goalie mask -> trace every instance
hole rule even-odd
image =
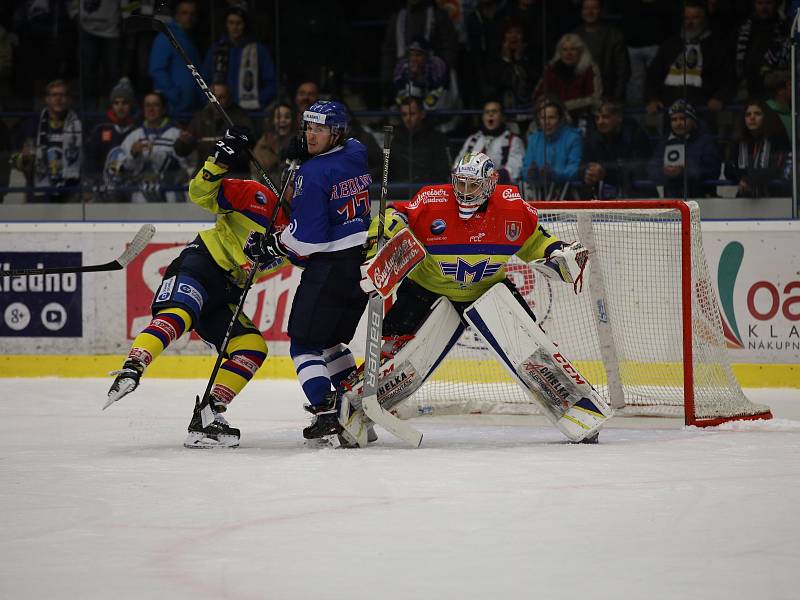
[[[459,216],[463,219],[469,219],[488,198],[494,192],[498,177],[493,161],[485,153],[466,153],[453,170],[451,180],[459,208]]]

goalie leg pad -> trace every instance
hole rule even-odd
[[[465,310],[464,317],[498,357],[512,375],[532,396],[542,407],[546,416],[572,441],[579,441],[594,434],[613,413],[611,408],[589,383],[563,355],[503,283],[498,283]]]
[[[458,313],[447,298],[441,297],[433,304],[429,314],[413,335],[408,337],[399,347],[391,340],[387,345],[387,358],[381,363],[378,387],[378,400],[385,410],[395,412],[401,419],[419,415],[413,409],[402,410],[401,403],[412,395],[435,370],[458,340],[465,328]],[[344,410],[340,417],[348,441],[356,445],[364,446],[367,424],[360,405],[363,392],[363,367],[359,369],[345,385],[344,404],[349,410]]]

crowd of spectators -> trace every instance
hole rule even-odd
[[[714,196],[720,183],[727,183],[739,196],[760,197],[790,194],[791,130],[790,22],[800,1],[784,0],[398,0],[368,8],[342,0],[285,3],[278,0],[174,0],[170,2],[110,0],[12,0],[0,10],[0,203],[15,171],[25,180],[27,202],[184,202],[183,187],[227,127],[165,34],[126,30],[123,19],[133,12],[162,18],[234,123],[249,130],[254,154],[276,184],[281,180],[286,146],[301,128],[303,111],[318,98],[333,97],[346,103],[351,113],[351,135],[367,144],[373,178],[378,181],[382,162],[380,125],[396,124],[389,175],[397,197],[406,197],[422,184],[448,180],[451,167],[467,152],[486,151],[498,167],[502,182],[519,184],[530,199],[689,197]],[[251,164],[233,165],[234,176],[257,176]]]

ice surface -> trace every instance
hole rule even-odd
[[[542,418],[444,418],[413,421],[425,435],[421,449],[409,449],[382,430],[378,443],[360,451],[304,448],[300,431],[306,420],[296,382],[256,380],[227,413],[232,424],[243,429],[242,447],[234,450],[187,450],[181,446],[195,395],[205,389],[205,380],[144,380],[141,388],[105,411],[100,411],[110,379],[1,379],[0,402],[4,425],[0,439],[0,598],[228,599],[620,599],[797,599],[800,595],[795,571],[800,561],[800,391],[765,390],[748,392],[754,400],[772,405],[777,420],[767,423],[744,423],[708,430],[685,428],[676,420],[638,418],[611,421],[597,446],[570,445]]]

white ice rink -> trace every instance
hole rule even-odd
[[[411,450],[382,430],[377,443],[362,451],[304,448],[300,431],[306,420],[297,383],[259,380],[253,383],[229,410],[231,424],[242,428],[242,448],[218,451],[188,450],[181,446],[195,394],[203,391],[206,381],[145,379],[139,390],[102,413],[100,409],[109,379],[1,379],[0,492],[0,598],[217,599],[482,599],[800,599],[800,391],[749,391],[751,398],[772,405],[776,420],[707,430],[687,429],[672,419],[623,419],[610,423],[597,446],[571,445],[540,418],[414,420],[425,435],[421,449]]]

